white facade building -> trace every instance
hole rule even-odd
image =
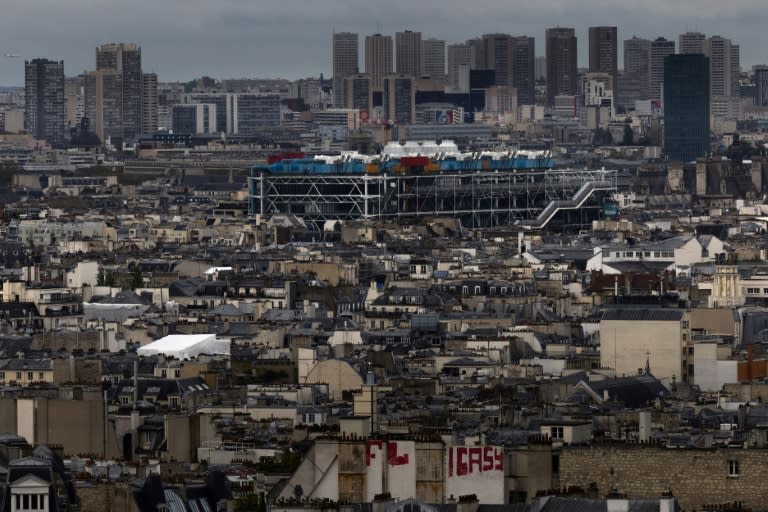
[[[645,263],[660,270],[674,272],[679,276],[684,276],[689,274],[691,266],[697,263],[702,263],[714,261],[715,255],[724,252],[724,244],[714,236],[690,237],[679,236],[656,243],[648,243],[633,245],[599,246],[594,248],[594,256],[587,261],[586,271],[599,271],[605,274],[623,274],[623,267],[628,263]]]

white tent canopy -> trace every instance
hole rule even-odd
[[[169,335],[147,345],[140,347],[137,351],[137,355],[144,356],[162,354],[180,359],[191,358],[201,354],[219,354],[230,355],[230,341],[217,339],[216,334],[178,334],[176,335]]]

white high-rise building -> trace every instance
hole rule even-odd
[[[376,90],[382,90],[384,78],[393,72],[393,41],[391,36],[379,34],[366,36],[365,45],[365,73],[370,77],[372,88]]]
[[[650,99],[654,99],[658,100],[662,99],[662,86],[664,78],[664,58],[675,53],[675,42],[660,37],[650,43]]]
[[[703,33],[697,32],[687,32],[679,35],[679,53],[684,54],[703,54],[706,37]]]
[[[732,43],[730,39],[724,38],[720,36],[712,36],[705,41],[704,46],[704,53],[710,60],[710,96],[713,98],[717,96],[739,96],[739,76],[740,72],[739,51],[739,46]]]

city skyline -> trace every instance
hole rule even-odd
[[[66,76],[73,76],[93,67],[93,49],[102,44],[119,41],[134,42],[144,48],[144,66],[147,71],[157,73],[162,81],[188,80],[203,75],[221,78],[243,76],[279,77],[293,79],[306,76],[331,75],[330,49],[332,32],[352,31],[364,36],[379,32],[390,35],[406,30],[420,31],[424,38],[444,39],[448,45],[487,33],[498,32],[534,37],[543,42],[545,29],[559,25],[576,28],[577,38],[587,43],[588,26],[617,25],[619,42],[636,35],[650,40],[662,36],[675,41],[681,33],[692,31],[731,38],[742,47],[742,63],[745,68],[765,63],[759,26],[759,6],[756,2],[738,1],[723,5],[709,1],[675,5],[652,2],[640,6],[584,4],[573,6],[553,0],[541,4],[509,7],[497,1],[485,0],[468,4],[457,2],[441,3],[439,11],[432,9],[429,1],[414,5],[398,0],[387,6],[367,5],[350,12],[340,1],[332,0],[319,7],[295,6],[290,1],[274,5],[248,4],[235,0],[213,6],[202,3],[184,4],[184,11],[174,3],[125,5],[84,1],[64,6],[53,4],[47,9],[36,4],[35,13],[23,8],[5,14],[0,45],[4,54],[17,54],[18,58],[3,57],[0,63],[0,85],[23,85],[23,61],[38,58],[64,60]],[[588,44],[579,44],[579,67],[586,67]],[[42,7],[49,14],[43,19],[36,14]],[[542,54],[544,47],[541,43],[536,49]]]

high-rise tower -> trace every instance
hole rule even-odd
[[[445,41],[433,38],[422,40],[422,59],[421,68],[422,76],[427,77],[439,82],[445,82],[446,48]]]
[[[707,155],[710,150],[710,107],[709,60],[704,54],[680,54],[667,56],[664,61],[664,153],[671,160],[689,161]]]
[[[154,73],[144,73],[142,77],[142,133],[149,134],[156,132],[158,129],[158,86],[157,75]]]
[[[624,64],[622,97],[626,98],[627,104],[633,106],[635,100],[645,100],[649,98],[650,94],[650,46],[651,42],[649,40],[632,36],[632,38],[624,41]]]
[[[333,94],[333,107],[343,107],[344,103],[344,78],[358,72],[358,37],[357,33],[343,32],[333,34],[332,47],[332,68],[333,76],[332,80]]]
[[[521,36],[511,38],[512,64],[512,81],[511,85],[517,89],[517,103],[520,105],[530,105],[535,104],[535,40],[533,37]]]
[[[482,35],[484,63],[481,68],[495,71],[495,80],[493,84],[503,86],[511,85],[512,79],[512,37],[507,34],[492,33]]]
[[[468,43],[463,43],[447,45],[447,59],[448,73],[447,77],[448,85],[454,88],[459,87],[460,77],[460,71],[462,68],[468,70],[471,68],[472,60],[472,47]]]
[[[577,91],[577,40],[574,28],[557,28],[546,29],[547,82],[547,103],[553,106],[555,97],[559,95],[575,95]]]
[[[762,65],[754,67],[754,73],[755,77],[754,80],[756,88],[755,95],[755,105],[759,107],[768,107],[768,66]]]
[[[679,54],[703,54],[704,52],[705,34],[698,32],[687,32],[679,35]]]
[[[598,72],[607,73],[611,75],[615,86],[617,78],[618,67],[617,34],[617,27],[605,26],[589,27],[589,71],[593,73]]]
[[[96,70],[114,72],[120,75],[120,83],[119,100],[117,97],[111,98],[109,102],[119,105],[119,115],[121,121],[118,132],[111,135],[125,141],[134,141],[142,131],[142,81],[141,48],[134,44],[118,43],[104,44],[96,49]],[[116,93],[117,91],[104,89],[105,94]]]
[[[366,36],[365,45],[365,73],[370,76],[372,88],[376,90],[383,90],[383,81],[385,77],[393,72],[393,41],[391,36],[379,34]]]
[[[662,85],[664,78],[664,63],[666,57],[675,53],[675,42],[667,40],[661,36],[650,43],[650,99],[662,99]]]
[[[64,66],[63,61],[53,61],[45,59],[35,59],[25,62],[25,103],[24,122],[25,130],[36,138],[44,140],[53,145],[63,144],[65,133],[65,98],[64,91],[65,87]]]
[[[403,32],[397,32],[395,41],[396,51],[396,73],[409,75],[415,78],[420,78],[422,74],[421,65],[422,44],[421,33],[408,30]]]
[[[704,41],[703,52],[710,60],[710,92],[712,97],[723,96],[739,96],[739,75],[740,71],[739,54],[739,46],[732,43],[732,40],[719,36],[713,36]]]

